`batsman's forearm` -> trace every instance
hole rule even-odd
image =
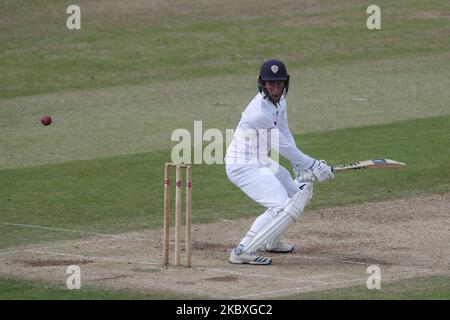
[[[272,145],[272,147],[284,157],[290,161],[294,166],[298,164],[300,168],[306,169],[312,166],[315,161],[315,159],[305,154],[297,148],[295,144],[293,144],[286,138],[282,132],[279,133],[278,145]]]

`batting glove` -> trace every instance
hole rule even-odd
[[[315,178],[311,169],[303,169],[297,164],[295,164],[293,168],[294,173],[295,175],[295,179],[299,182],[301,183],[312,182],[316,179]]]
[[[334,178],[334,175],[331,167],[326,164],[326,161],[323,160],[317,161],[314,164],[312,169],[312,173],[315,179],[320,183],[320,182],[324,182],[330,180]]]

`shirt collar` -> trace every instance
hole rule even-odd
[[[258,94],[260,98],[267,106],[280,112],[285,109],[286,103],[285,105],[285,101],[283,104],[283,100],[279,100],[281,101],[275,106],[271,100],[267,98],[265,100],[264,98],[264,94],[262,93],[258,93]]]

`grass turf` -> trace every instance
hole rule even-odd
[[[369,290],[365,285],[335,289],[327,289],[315,292],[307,293],[302,293],[281,297],[278,299],[287,300],[405,300],[446,300],[450,299],[450,277],[442,276],[431,276],[427,277],[423,277],[400,280],[389,282],[382,282],[380,290]],[[123,290],[108,290],[93,288],[82,288],[78,290],[70,290],[53,282],[35,281],[12,278],[0,278],[0,300],[81,300],[83,299],[106,300],[188,300],[195,299],[206,300],[206,297],[187,295],[171,292],[159,292],[147,293]]]
[[[96,5],[86,2],[79,2],[82,11],[82,30],[73,32],[69,31],[64,26],[65,5],[57,0],[44,4],[30,3],[26,9],[15,1],[6,1],[1,8],[13,16],[21,16],[24,20],[3,19],[2,26],[7,32],[2,33],[0,56],[0,98],[30,95],[69,90],[89,89],[128,84],[147,83],[212,76],[223,76],[233,74],[253,74],[255,66],[270,56],[278,56],[292,67],[343,63],[449,51],[450,42],[441,40],[449,38],[450,22],[445,16],[435,13],[448,11],[450,7],[445,1],[410,0],[407,5],[385,1],[378,2],[383,12],[382,29],[372,33],[365,27],[367,2],[340,1],[338,6],[328,1],[311,1],[301,6],[289,1],[276,6],[276,10],[264,10],[250,15],[251,10],[224,11],[234,15],[223,16],[224,7],[218,2],[206,5],[202,8],[164,8],[157,11],[162,17],[153,16],[153,20],[132,8],[127,8],[134,20],[124,27],[123,17],[115,10],[99,10],[100,4]],[[158,7],[144,6],[141,11],[154,15]]]
[[[304,293],[287,296],[280,298],[286,300],[290,299],[301,300],[386,300],[450,300],[450,277],[446,276],[431,276],[423,277],[413,278],[391,282],[381,283],[381,288],[370,290],[364,285],[345,288],[331,289],[308,293]]]
[[[148,293],[138,292],[134,292],[127,290],[107,290],[95,288],[83,288],[70,290],[54,282],[49,282],[34,280],[27,280],[15,278],[0,278],[0,300],[156,300],[179,299],[185,300],[196,299],[206,299],[206,297],[197,296],[182,294],[171,292],[154,292]]]
[[[3,223],[12,223],[72,229],[94,232],[116,233],[162,226],[163,172],[163,162],[170,160],[170,149],[151,153],[77,161],[0,171],[0,229],[2,235],[0,247],[80,236],[74,233],[22,227]],[[305,153],[317,158],[323,158],[332,163],[338,163],[385,157],[408,163],[406,168],[399,170],[374,170],[340,173],[332,182],[316,186],[311,208],[337,206],[368,201],[391,199],[433,192],[448,192],[450,188],[448,177],[450,173],[448,143],[450,139],[449,116],[396,122],[388,124],[337,130],[296,136],[297,141]],[[194,192],[193,197],[193,224],[229,219],[246,218],[258,215],[263,210],[229,182],[225,174],[223,165],[195,165],[193,169]],[[282,162],[289,168],[289,164]]]
[[[55,112],[61,108],[61,101],[54,102],[54,96],[21,97],[60,91],[69,114],[77,113],[73,106],[87,90],[137,84],[165,87],[173,81],[191,81],[214,76],[221,87],[225,77],[254,74],[254,67],[271,55],[284,60],[294,72],[307,67],[317,78],[310,89],[310,109],[317,113],[317,87],[324,85],[330,92],[319,92],[322,108],[335,106],[340,111],[355,93],[370,97],[371,105],[397,106],[412,118],[411,106],[446,109],[445,87],[448,81],[444,70],[449,60],[442,55],[442,70],[422,63],[415,58],[431,59],[449,51],[449,2],[418,0],[403,2],[379,1],[382,12],[382,31],[368,31],[365,27],[367,2],[361,1],[343,1],[269,2],[261,6],[258,0],[237,4],[230,1],[225,7],[219,2],[185,6],[176,1],[161,2],[159,6],[126,3],[126,8],[118,1],[79,2],[82,9],[82,32],[70,32],[64,28],[66,3],[56,0],[44,3],[6,0],[1,2],[0,69],[0,95],[2,110],[2,156],[13,158],[4,162],[11,166],[24,160],[24,165],[37,149],[22,154],[21,149],[40,144],[46,137],[36,133],[10,136],[9,131],[28,132],[30,112],[35,118],[52,104]],[[170,149],[122,156],[79,161],[0,171],[0,221],[100,232],[119,232],[161,226],[162,171],[161,164],[168,159]],[[393,198],[432,192],[448,192],[449,116],[301,135],[297,136],[304,152],[337,163],[385,156],[408,163],[406,170],[347,173],[329,183],[317,187],[312,208]],[[195,166],[194,223],[254,216],[261,210],[228,182],[222,166]],[[0,224],[0,247],[79,237],[78,233]],[[405,64],[376,71],[386,77],[376,76],[373,83],[356,75],[361,62],[383,61],[387,59],[404,59],[421,67],[411,69]],[[383,112],[382,123],[391,115],[384,109],[372,107],[349,117],[341,127],[365,117],[374,120]],[[126,140],[120,145],[123,132],[112,125],[115,135],[107,143],[123,151],[135,140]],[[87,106],[96,111],[100,100],[118,107],[117,98],[106,93]],[[56,133],[81,137],[86,112],[80,112],[82,121],[73,125],[79,130]],[[150,93],[129,92],[122,100],[129,110],[130,96],[146,100]],[[106,130],[121,111],[112,107],[111,119],[103,120],[105,136],[112,136]],[[340,65],[348,71],[331,69],[329,73],[317,73],[315,67]],[[72,143],[62,144],[57,150],[69,154]],[[107,293],[91,291],[87,298],[106,297]],[[16,112],[29,105],[33,106],[33,111],[25,110],[22,120]],[[398,94],[388,95],[379,86],[380,82]],[[6,294],[28,289],[5,286]],[[347,89],[343,90],[332,82],[345,82]],[[308,123],[324,122],[307,115]],[[143,136],[142,132],[131,132],[131,136]],[[433,284],[428,288],[433,297],[434,288]],[[174,90],[174,96],[186,96]],[[44,100],[36,106],[35,98]],[[77,91],[81,92],[77,97],[70,95]],[[94,139],[105,145],[105,139]],[[105,154],[118,154],[116,149]],[[339,106],[331,102],[341,99]],[[337,121],[347,118],[342,114]]]

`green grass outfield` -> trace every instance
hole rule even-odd
[[[382,29],[378,32],[369,32],[365,26],[367,1],[336,1],[329,0],[297,2],[293,1],[267,2],[263,6],[257,1],[228,1],[228,5],[181,4],[175,0],[168,4],[133,6],[118,0],[93,3],[86,0],[77,2],[82,12],[81,32],[70,32],[65,27],[67,2],[54,0],[43,3],[38,2],[5,0],[0,8],[3,15],[1,25],[0,78],[0,98],[39,94],[58,91],[100,88],[128,84],[150,83],[211,76],[242,75],[254,74],[255,66],[269,56],[279,56],[292,67],[304,67],[383,59],[399,56],[409,57],[417,55],[448,51],[450,47],[449,37],[450,23],[448,16],[438,14],[450,10],[450,4],[445,1],[414,0],[398,2],[381,0],[377,3],[382,9]],[[20,2],[27,2],[25,12]]]
[[[36,299],[41,300],[117,300],[153,300],[180,299],[184,300],[197,299],[207,299],[207,297],[194,296],[190,295],[185,295],[172,292],[164,292],[146,293],[123,290],[104,290],[96,288],[85,288],[69,290],[64,286],[59,286],[54,283],[41,281],[23,280],[16,278],[0,279],[0,300],[32,300]]]
[[[384,283],[383,281],[380,289],[369,290],[364,286],[358,286],[336,289],[328,289],[310,293],[302,293],[281,297],[280,299],[287,300],[291,299],[300,300],[389,300],[403,300],[450,299],[450,277],[436,276],[423,277],[390,282]],[[196,299],[207,300],[208,297],[193,296],[170,292],[147,293],[122,290],[105,290],[93,288],[82,288],[78,290],[70,290],[57,284],[40,281],[28,281],[17,279],[0,279],[0,299],[7,300],[19,300],[23,299],[28,300],[36,299],[43,300],[69,300],[92,299],[97,300],[101,299],[112,300],[126,300],[130,299],[135,300],[147,299],[155,300],[160,299],[179,300],[187,300]]]
[[[80,233],[34,228],[38,226],[61,228],[90,232],[116,233],[162,226],[162,187],[163,173],[161,165],[170,154],[170,149],[150,153],[93,160],[67,162],[60,164],[46,165],[22,169],[0,170],[1,190],[0,220],[1,248],[17,245],[80,237]],[[328,159],[336,163],[364,159],[370,154],[374,158],[386,156],[408,163],[407,167],[397,170],[386,170],[358,171],[339,174],[334,180],[317,188],[310,208],[334,206],[377,200],[383,200],[433,192],[449,192],[450,186],[448,178],[450,174],[449,153],[446,143],[450,140],[449,117],[431,118],[398,122],[388,124],[337,130],[320,133],[300,135],[295,138],[304,145],[304,151]],[[222,165],[194,165],[193,223],[209,222],[224,219],[255,217],[262,209],[246,198],[227,179]],[[75,293],[74,298],[97,298],[101,299],[130,298],[186,298],[175,294],[153,294],[141,296],[130,293],[107,293],[101,290],[90,289],[84,293]],[[421,290],[418,294],[412,285],[399,298],[440,298],[449,296],[438,287],[433,291]],[[327,293],[322,298],[344,297],[356,297],[361,288]],[[6,299],[25,284],[4,279],[0,283],[13,283],[0,296]],[[385,295],[363,295],[364,298],[395,298],[395,290]],[[53,288],[43,299],[67,294]],[[26,294],[37,294],[41,291],[32,285]],[[11,222],[17,224],[34,225],[30,227],[7,224]],[[434,281],[424,279],[428,286],[434,285]],[[321,294],[304,297],[321,298]]]
[[[449,191],[450,92],[450,2],[437,0],[377,1],[382,11],[382,30],[370,31],[365,27],[367,2],[358,0],[265,1],[262,5],[260,0],[193,2],[188,5],[183,1],[127,2],[120,0],[78,1],[82,11],[82,31],[68,31],[65,26],[67,3],[61,0],[42,1],[6,0],[0,3],[0,239],[0,249],[6,251],[11,246],[82,237],[82,233],[69,231],[116,233],[162,227],[163,163],[170,158],[170,133],[177,128],[192,128],[193,120],[202,120],[205,128],[234,129],[243,107],[256,92],[255,79],[260,63],[271,56],[286,61],[291,77],[291,88],[288,96],[290,125],[302,150],[311,156],[337,163],[385,157],[408,163],[405,169],[343,173],[329,183],[317,186],[311,209]],[[228,181],[222,165],[195,165],[193,223],[200,223],[257,216],[261,208],[248,199]],[[106,291],[95,288],[74,292],[49,284],[6,278],[0,278],[0,299],[67,299],[184,299],[188,297],[162,292],[149,293]],[[432,277],[386,284],[380,292],[357,288],[342,289],[290,296],[286,298],[448,299],[448,277]],[[49,127],[40,126],[39,119],[42,114],[51,114],[55,122]]]
[[[170,159],[170,149],[151,153],[72,162],[0,171],[0,191],[1,197],[0,218],[1,248],[21,244],[41,242],[56,239],[79,236],[80,234],[4,224],[11,223],[73,229],[91,232],[116,233],[147,228],[162,227],[163,183],[163,163]],[[368,201],[391,199],[432,192],[448,192],[450,188],[450,170],[448,142],[450,138],[450,117],[436,117],[394,123],[300,135],[296,137],[305,152],[319,158],[327,159],[331,163],[341,163],[376,158],[387,157],[409,164],[404,169],[361,171],[341,173],[330,183],[318,185],[310,208],[337,206]],[[223,165],[194,165],[193,224],[229,219],[256,217],[263,209],[247,198],[227,179]],[[289,170],[290,165],[283,162]]]

